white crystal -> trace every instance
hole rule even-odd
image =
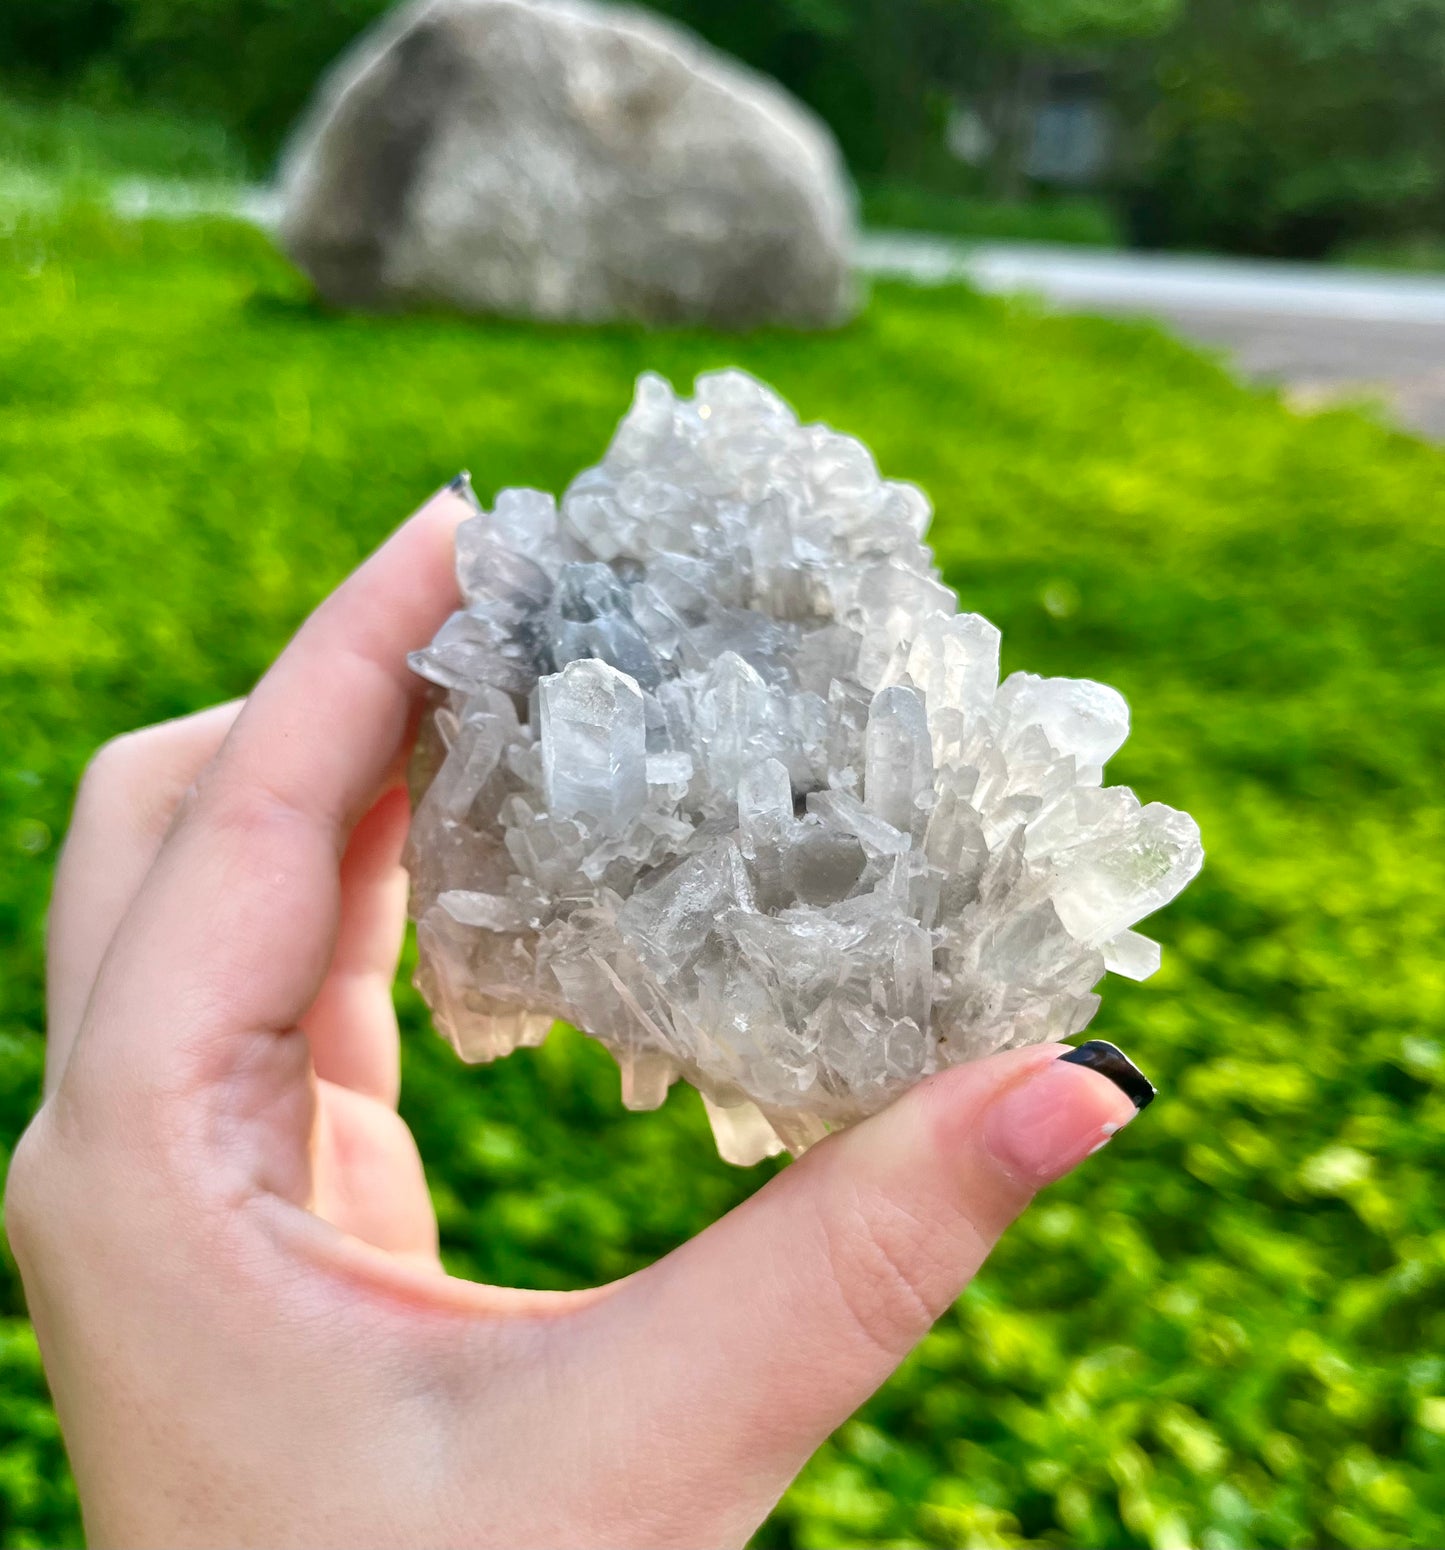
[[[692,777],[694,768],[691,756],[687,752],[671,751],[647,755],[645,767],[647,783],[651,785],[664,786],[680,785],[685,787]]]
[[[549,810],[561,816],[591,815],[617,827],[638,814],[645,803],[647,783],[643,694],[634,680],[606,662],[589,658],[571,661],[559,672],[540,681],[540,730],[545,798]]]
[[[996,627],[977,614],[933,615],[925,619],[907,654],[906,669],[909,678],[921,691],[929,708],[936,762],[945,762],[958,746],[963,733],[992,704],[998,685],[1001,636]]]
[[[455,889],[442,892],[436,902],[456,923],[466,926],[480,927],[492,932],[518,931],[524,928],[526,921],[524,910],[513,900],[506,897]]]
[[[1057,754],[1072,755],[1079,770],[1099,770],[1127,739],[1129,728],[1128,704],[1115,689],[1086,680],[1042,678],[1026,673],[1014,673],[1002,684],[996,701],[1017,736],[1033,726],[1041,729]]]
[[[923,696],[916,690],[901,686],[891,686],[878,691],[871,704],[865,737],[864,791],[868,808],[897,830],[910,833],[921,826],[933,796],[933,767],[929,727]]]
[[[752,766],[739,782],[737,796],[740,831],[746,832],[760,824],[769,823],[778,824],[792,818],[794,808],[791,784],[786,768],[778,760],[769,758]]]
[[[1152,976],[1160,967],[1162,956],[1160,944],[1132,930],[1127,930],[1103,946],[1105,968],[1131,980],[1141,981]]]
[[[746,1101],[730,1106],[714,1103],[704,1093],[703,1102],[720,1154],[725,1161],[744,1166],[750,1165],[783,1151],[783,1144],[763,1113],[753,1104]]]
[[[1140,979],[1158,968],[1159,946],[1128,928],[1177,894],[1203,861],[1197,830],[1189,816],[1102,784],[1103,768],[1129,731],[1126,702],[1105,685],[1016,673],[999,686],[999,632],[980,616],[960,613],[921,542],[928,506],[916,487],[883,480],[866,448],[821,426],[802,426],[772,391],[738,371],[702,376],[690,402],[647,375],[602,464],[580,475],[559,504],[537,491],[508,490],[459,528],[456,556],[465,605],[411,661],[441,692],[417,765],[418,804],[409,845],[423,990],[439,1025],[467,1059],[490,1059],[543,1039],[554,1017],[581,1025],[616,1054],[628,1107],[657,1107],[678,1075],[702,1090],[722,1155],[744,1164],[784,1147],[794,1152],[875,1110],[931,1071],[1003,1048],[1078,1033],[1099,1006],[1093,988],[1106,969]]]
[[[1066,929],[1079,941],[1100,945],[1171,900],[1196,873],[1202,858],[1198,827],[1190,816],[1159,804],[1151,804],[1138,810],[1118,829],[1061,850],[1053,859],[1058,882],[1052,896]]]

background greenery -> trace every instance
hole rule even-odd
[[[1032,203],[1059,192],[1031,183],[1022,170],[1029,112],[1061,72],[1099,82],[1121,125],[1121,152],[1090,230],[1109,219],[1141,243],[1316,256],[1362,238],[1421,250],[1420,238],[1445,238],[1445,0],[759,0],[720,6],[713,0],[651,0],[727,50],[780,78],[829,120],[864,187],[910,185],[934,197],[913,214],[984,235],[1002,234],[1073,239],[1077,225],[1034,227]],[[224,122],[259,172],[265,168],[321,70],[390,0],[7,0],[0,8],[0,74],[35,91],[80,93],[103,109],[139,99]],[[944,125],[954,102],[969,103],[992,133],[994,150],[980,168],[963,167],[944,152]]]
[[[0,198],[7,188],[43,181],[69,198],[87,190],[102,193],[127,176],[152,175],[191,182],[239,183],[248,171],[245,153],[233,134],[217,121],[112,104],[103,107],[80,101],[35,99],[0,94]]]
[[[407,509],[465,464],[483,494],[519,481],[554,489],[599,453],[644,366],[687,384],[698,370],[736,361],[776,384],[801,409],[866,438],[886,471],[922,482],[939,508],[932,540],[963,600],[1004,628],[1006,667],[1096,676],[1125,690],[1137,727],[1111,774],[1198,816],[1210,855],[1201,879],[1149,929],[1165,941],[1165,969],[1147,986],[1110,983],[1095,1031],[1128,1047],[1163,1086],[1161,1101],[1078,1176],[1049,1191],[901,1374],[820,1453],[760,1536],[767,1545],[1421,1547],[1445,1538],[1445,1048],[1442,764],[1445,760],[1445,456],[1350,412],[1301,419],[1148,327],[1057,317],[969,293],[880,287],[858,322],[832,335],[717,336],[324,314],[256,231],[221,223],[125,224],[80,208],[0,223],[0,1144],[10,1146],[37,1098],[42,1056],[42,916],[77,772],[103,737],[245,691],[302,616]],[[719,1164],[691,1093],[649,1116],[623,1114],[609,1058],[574,1035],[483,1070],[457,1064],[405,991],[407,1113],[429,1162],[449,1265],[462,1274],[563,1288],[614,1276],[665,1251],[753,1189],[766,1174]],[[14,1271],[0,1274],[0,1544],[74,1543],[75,1509]]]

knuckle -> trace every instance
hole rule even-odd
[[[209,778],[203,777],[199,783],[193,811],[203,816],[208,828],[245,839],[255,838],[304,821],[305,814],[261,781],[236,777],[218,769]]]
[[[120,811],[127,812],[152,801],[162,773],[158,767],[159,747],[158,728],[146,728],[121,734],[103,743],[90,758],[81,776],[76,796],[76,819],[83,820],[90,818],[105,819]]]
[[[244,857],[253,856],[255,844],[289,820],[291,814],[262,787],[231,780],[218,780],[202,786],[191,812],[209,833],[237,843],[237,855]]]
[[[835,1281],[847,1317],[867,1343],[896,1363],[912,1348],[950,1304],[958,1288],[941,1229],[909,1211],[905,1204],[880,1196],[857,1199],[828,1226],[828,1250]]]
[[[77,806],[87,808],[96,806],[110,799],[116,791],[123,789],[129,782],[136,755],[136,744],[143,734],[130,732],[108,740],[93,753],[82,774],[78,789]]]

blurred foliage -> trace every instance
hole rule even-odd
[[[0,1144],[11,1145],[38,1095],[42,1057],[42,923],[49,878],[78,771],[103,737],[245,691],[302,616],[407,509],[465,464],[484,495],[514,482],[555,489],[598,455],[643,367],[686,384],[698,370],[736,361],[776,384],[800,409],[866,438],[886,471],[919,480],[939,508],[932,540],[962,599],[1004,628],[1006,667],[1101,677],[1129,695],[1137,729],[1110,773],[1199,817],[1210,856],[1201,879],[1148,929],[1165,943],[1164,970],[1147,986],[1110,982],[1094,1031],[1133,1051],[1162,1087],[1161,1101],[1077,1176],[1048,1191],[897,1378],[824,1447],[759,1536],[762,1546],[1382,1547],[1436,1545],[1445,1537],[1445,1015],[1442,762],[1445,758],[1445,456],[1348,412],[1301,418],[1148,327],[1056,316],[966,292],[880,288],[856,324],[829,335],[713,335],[325,314],[255,231],[222,224],[122,225],[80,212],[0,234],[0,725]],[[576,1034],[482,1070],[460,1066],[405,993],[405,1110],[428,1162],[450,1267],[465,1275],[564,1288],[626,1273],[703,1226],[767,1176],[718,1163],[692,1093],[647,1116],[622,1112],[611,1060]],[[17,1282],[0,1275],[0,1544],[72,1544],[75,1513]]]
[[[1136,59],[1125,90],[1126,120],[1142,125],[1141,158],[1131,201],[1136,235],[1150,242],[1317,256],[1351,236],[1445,231],[1445,0],[1189,0],[1181,25]]]
[[[9,0],[0,13],[0,65],[9,70],[27,71],[53,79],[73,77],[77,69],[105,57],[116,47],[125,19],[128,0]]]
[[[183,179],[235,180],[246,172],[243,150],[215,119],[191,120],[122,105],[105,106],[0,95],[0,172],[9,168],[44,170],[66,182],[108,178],[134,173],[163,174]]]
[[[989,8],[999,13],[1024,41],[1056,49],[1076,49],[1153,36],[1163,32],[1182,15],[1187,0],[985,0]]]
[[[1080,196],[1014,201],[975,195],[946,195],[909,182],[879,181],[863,183],[860,189],[862,222],[867,226],[951,234],[984,240],[1020,240],[1100,247],[1121,247],[1124,233],[1105,202]]]
[[[1445,274],[1445,237],[1416,236],[1393,238],[1365,238],[1344,245],[1331,256],[1334,261],[1351,266],[1395,270],[1425,274]]]
[[[652,5],[786,84],[829,120],[859,178],[909,179],[934,192],[1018,199],[1033,191],[1025,174],[1033,111],[1063,78],[1067,92],[1103,93],[1119,122],[1116,164],[1107,186],[1140,243],[1316,256],[1342,242],[1367,236],[1445,233],[1445,0],[763,0],[727,7],[705,0],[652,0]],[[384,0],[7,0],[0,8],[0,71],[110,103],[129,94],[223,121],[261,165],[270,160],[322,71],[359,31],[389,7]],[[963,166],[945,148],[946,126],[957,105],[967,105],[986,128],[991,146],[980,167]],[[954,207],[946,229],[956,229],[970,207]]]

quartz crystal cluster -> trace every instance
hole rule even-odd
[[[602,463],[576,478],[563,497],[513,488],[459,528],[456,561],[465,604],[411,664],[442,691],[415,767],[417,805],[409,846],[423,991],[439,1026],[468,1060],[488,1060],[542,1040],[559,1017],[587,1030],[616,1055],[628,1106],[657,1107],[679,1075],[701,1090],[723,1156],[745,1164],[784,1147],[794,1152],[876,1110],[928,1073],[1008,1047],[1074,1035],[1092,1019],[1105,969],[1141,980],[1159,965],[1159,947],[1129,927],[1176,895],[1203,861],[1197,827],[1187,815],[1102,783],[1104,766],[1128,734],[1125,700],[1099,683],[1015,673],[999,683],[999,631],[980,615],[960,613],[922,541],[931,509],[917,487],[881,478],[866,447],[821,425],[801,425],[783,400],[745,373],[703,375],[690,401],[647,374]]]

